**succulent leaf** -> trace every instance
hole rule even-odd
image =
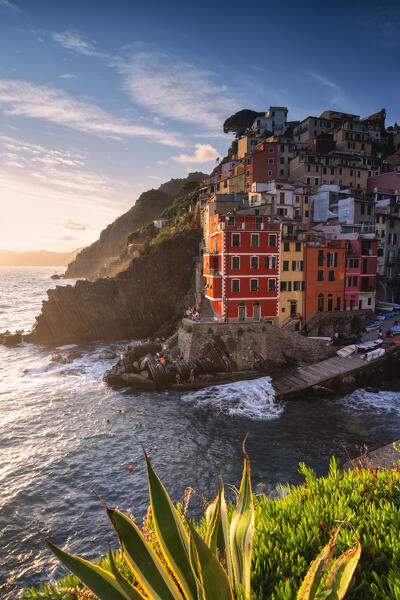
[[[123,590],[126,596],[130,600],[140,600],[144,599],[143,595],[117,570],[112,553],[110,549],[108,555],[109,559],[112,573],[115,577],[117,582]]]
[[[230,529],[230,545],[232,560],[233,570],[238,594],[244,596],[245,600],[249,600],[251,591],[250,584],[251,563],[252,543],[254,531],[254,509],[250,476],[250,464],[249,459],[245,451],[243,442],[243,449],[245,456],[243,474],[240,488],[238,501],[232,519]]]
[[[200,567],[201,579],[204,595],[204,600],[233,600],[233,596],[228,577],[225,571],[218,561],[215,555],[189,522],[190,533],[197,552],[198,559]]]
[[[133,521],[128,517],[117,510],[112,510],[108,509],[108,514],[113,525],[119,537],[125,558],[138,579],[145,592],[155,600],[181,600],[181,596],[175,584],[151,547],[146,541],[142,533]]]
[[[338,557],[332,566],[326,580],[324,588],[329,593],[325,596],[327,600],[342,600],[345,595],[361,555],[361,545],[357,537],[356,543],[353,548],[348,550]]]
[[[131,600],[124,592],[118,583],[114,575],[98,566],[91,563],[81,558],[71,554],[59,548],[46,539],[45,542],[48,547],[66,568],[71,571],[101,600]],[[144,598],[138,592],[138,600]]]
[[[166,560],[183,590],[185,597],[189,600],[197,600],[198,594],[195,574],[192,568],[190,560],[189,539],[183,524],[177,512],[164,487],[154,470],[147,456],[145,454],[150,495],[151,508],[155,527],[155,531],[157,538]]]

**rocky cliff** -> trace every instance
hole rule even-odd
[[[25,338],[32,343],[56,344],[81,343],[92,341],[105,341],[152,336],[157,332],[167,335],[181,317],[184,306],[184,297],[190,289],[194,268],[193,258],[198,254],[198,247],[201,237],[201,231],[194,229],[186,229],[152,247],[149,254],[134,259],[126,271],[113,278],[99,279],[93,282],[80,280],[73,286],[58,287],[48,291],[48,300],[43,302],[41,314],[37,318],[32,333]]]
[[[119,256],[125,249],[128,235],[132,232],[155,219],[164,210],[171,205],[175,197],[186,183],[190,181],[200,182],[205,176],[202,172],[189,173],[188,178],[178,179],[173,179],[161,185],[157,190],[153,189],[142,193],[132,208],[119,217],[102,231],[98,240],[81,251],[73,262],[69,264],[65,274],[65,278],[73,278],[84,277],[92,279],[98,277],[104,267],[113,259]]]

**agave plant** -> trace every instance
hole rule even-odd
[[[338,536],[344,522],[342,522],[333,535],[330,541],[323,549],[311,565],[304,579],[297,596],[297,600],[341,600],[345,595],[361,555],[361,545],[357,536],[355,545],[341,555],[330,565]],[[321,583],[326,572],[326,578],[322,584]],[[327,574],[329,565],[330,568]]]
[[[66,552],[46,539],[45,543],[66,568],[71,571],[101,600],[219,600],[250,600],[250,579],[252,544],[254,528],[254,511],[250,475],[250,463],[243,444],[244,466],[238,500],[229,525],[223,485],[220,481],[217,498],[208,508],[206,513],[207,529],[205,541],[198,533],[190,521],[183,521],[154,470],[148,457],[145,454],[152,515],[155,533],[161,554],[160,558],[155,552],[133,520],[119,511],[105,507],[109,518],[118,536],[125,561],[138,585],[134,585],[117,569],[111,550],[108,554],[111,571]]]

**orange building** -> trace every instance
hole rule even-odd
[[[305,282],[306,280],[303,313],[306,321],[314,312],[327,312],[344,310],[345,276],[345,243],[341,241],[326,240],[325,242],[308,242],[307,246],[304,251],[305,263]]]

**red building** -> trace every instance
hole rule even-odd
[[[361,237],[361,239],[346,241],[346,248],[345,289],[345,310],[369,309],[375,310],[376,283],[377,263],[377,241],[372,239],[368,239]]]
[[[279,290],[280,223],[269,223],[269,216],[241,215],[216,215],[210,218],[210,233],[203,256],[203,275],[206,281],[206,297],[211,301],[215,314],[226,321],[264,320],[273,322],[278,316]]]
[[[265,142],[256,150],[252,154],[246,158],[246,190],[251,188],[251,185],[255,182],[265,183],[277,179],[278,175],[278,152],[279,144],[276,142]]]
[[[343,310],[344,302],[345,243],[338,241],[325,240],[324,242],[309,242],[305,250],[305,281],[304,316],[305,320],[309,319],[315,312],[330,312]]]

